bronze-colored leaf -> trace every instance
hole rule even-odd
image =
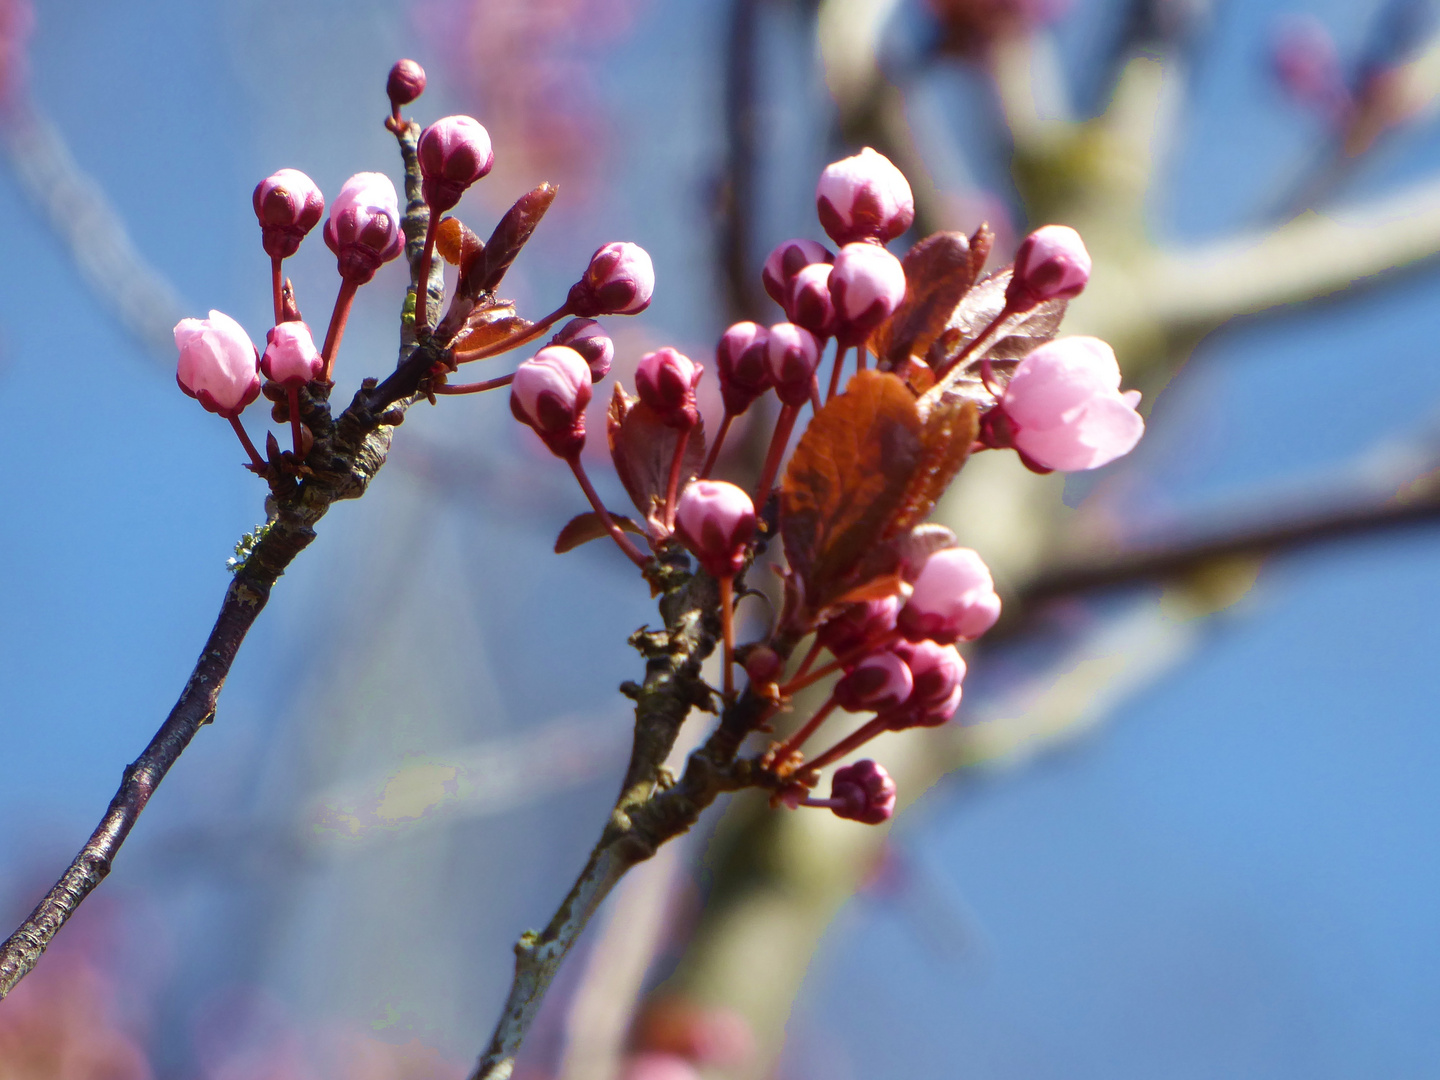
[[[961,299],[974,283],[976,276],[968,238],[960,232],[943,232],[933,234],[916,244],[902,260],[906,281],[906,294],[892,317],[876,329],[869,342],[882,370],[895,370],[912,355],[924,357],[935,340],[945,328]]]
[[[607,439],[617,474],[635,506],[649,522],[656,522],[656,509],[666,496],[671,468],[681,431],[664,424],[656,412],[637,398],[629,398],[617,382],[607,414]],[[705,448],[703,422],[690,427],[681,470],[681,487],[688,478],[699,474],[703,467]]]
[[[565,553],[589,541],[608,536],[609,531],[598,514],[592,510],[578,515],[565,525],[558,536],[554,546],[555,553]],[[626,516],[610,512],[611,519],[624,531],[643,536],[646,532],[635,522]]]
[[[791,457],[781,484],[780,523],[788,562],[803,584],[806,608],[814,614],[865,582],[854,579],[856,566],[892,530],[895,517],[905,509],[912,479],[925,460],[924,425],[915,397],[901,379],[892,374],[868,370],[857,373],[844,392],[827,403],[812,420]]]
[[[1004,308],[1004,295],[1013,271],[1007,267],[981,280],[968,291],[952,313],[944,329],[928,351],[927,360],[937,371],[946,371],[966,346],[987,329]],[[1007,326],[1002,337],[982,353],[967,358],[967,365],[977,364],[984,356],[992,359],[1019,359],[1056,335],[1068,304],[1066,300],[1051,300],[1038,306]]]
[[[464,328],[451,347],[456,351],[469,351],[487,346],[527,329],[534,324],[518,316],[511,302],[497,302],[477,308],[467,317]]]
[[[885,536],[887,540],[910,531],[925,520],[968,458],[979,431],[979,410],[975,402],[961,398],[944,397],[937,400],[922,399],[924,426],[921,433],[922,451],[920,460],[907,485],[902,505]]]
[[[462,273],[457,289],[460,294],[473,297],[496,289],[507,270],[531,236],[556,196],[557,190],[554,185],[543,183],[520,198],[501,218],[484,247],[483,253],[470,268]]]
[[[457,217],[445,217],[437,227],[435,249],[449,265],[461,266],[481,252],[484,246],[479,236],[461,222]]]

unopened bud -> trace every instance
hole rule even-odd
[[[666,347],[642,356],[635,373],[636,390],[641,401],[655,411],[666,425],[679,429],[688,429],[698,422],[699,414],[695,396],[695,388],[703,372],[703,367],[671,347]]]
[[[829,235],[840,245],[869,240],[885,243],[907,231],[914,219],[914,201],[910,186],[902,173],[889,159],[867,146],[859,154],[831,164],[822,173],[816,189],[817,208],[821,224]]]
[[[585,409],[592,397],[590,369],[578,352],[568,347],[551,345],[542,349],[532,358],[519,364],[512,382],[510,402],[512,413],[517,419],[533,428],[552,452],[566,459],[582,450],[585,440]]]
[[[836,333],[842,344],[857,344],[865,339],[873,329],[890,317],[902,301],[906,290],[906,278],[900,261],[884,248],[869,243],[852,243],[843,247],[827,280],[835,311]]]
[[[794,278],[786,310],[791,322],[801,326],[823,339],[834,334],[836,327],[836,314],[829,286],[832,266],[824,263],[817,263],[804,267]]]
[[[315,345],[309,326],[302,321],[279,323],[267,333],[267,347],[261,359],[261,369],[268,379],[285,386],[302,386],[319,376],[323,368],[323,360]]]
[[[411,59],[401,59],[392,66],[387,79],[387,94],[393,106],[397,109],[416,100],[426,88],[426,74],[421,65]]]
[[[585,360],[591,371],[592,383],[598,383],[609,373],[613,362],[614,352],[613,342],[601,325],[593,319],[577,318],[566,323],[558,333],[551,338],[549,344],[566,346],[575,350]]]
[[[793,279],[806,266],[819,263],[829,264],[834,262],[834,255],[819,243],[806,239],[792,239],[779,244],[767,258],[762,271],[762,282],[768,295],[783,308],[787,307]]]
[[[901,602],[897,595],[884,598],[852,604],[822,624],[817,631],[817,641],[838,657],[845,656],[890,634],[894,629]]]
[[[1091,259],[1078,233],[1070,227],[1061,225],[1047,225],[1031,233],[1022,243],[1016,254],[1012,276],[1006,291],[1006,308],[1015,312],[1028,310],[1050,300],[1072,298],[1084,290],[1091,273]]]
[[[888,820],[893,814],[897,793],[896,785],[883,768],[871,759],[862,760],[836,770],[832,778],[831,796],[833,813],[840,817],[868,824],[879,824]]]
[[[655,282],[653,264],[647,252],[638,245],[627,242],[612,242],[601,247],[594,254],[582,278],[569,291],[566,308],[570,314],[585,317],[612,314],[637,314],[650,304]]]
[[[443,118],[426,128],[419,140],[417,153],[422,176],[422,190],[425,201],[433,214],[448,211],[456,205],[467,188],[490,172],[494,158],[491,140],[485,128],[473,118],[465,115],[454,115]]]
[[[743,565],[746,551],[756,531],[756,516],[754,506],[748,494],[737,486],[721,481],[698,480],[689,484],[679,498],[676,514],[676,532],[704,569],[717,579],[733,577]]]
[[[915,582],[913,593],[897,618],[897,627],[909,641],[915,642],[927,639],[943,644],[975,639],[992,627],[1000,615],[1001,603],[995,591],[992,577],[984,562],[973,549],[956,547],[935,552],[926,561]]]
[[[259,395],[261,386],[258,370],[258,351],[242,327],[229,316],[212,309],[207,319],[184,318],[174,327],[174,339],[179,351],[177,382],[183,392],[199,401],[205,409],[228,419],[236,417]]]
[[[820,359],[820,344],[811,332],[791,323],[782,323],[771,326],[768,333],[767,356],[777,395],[785,405],[798,407],[810,398],[814,375]]]
[[[272,257],[287,258],[295,253],[304,237],[319,221],[324,212],[325,201],[317,185],[302,171],[287,168],[278,171],[260,182],[253,191],[252,204],[262,230],[262,244],[266,253]]]
[[[348,180],[333,203],[323,231],[327,244],[337,256],[338,268],[341,277],[357,284],[368,282],[382,264],[399,256],[402,246],[397,196],[392,182],[381,173],[358,173]]]
[[[773,683],[779,675],[783,666],[779,655],[772,649],[764,645],[757,645],[750,648],[745,654],[744,665],[746,672],[752,683],[762,685]]]
[[[774,384],[768,360],[768,331],[754,322],[735,323],[725,331],[717,345],[716,362],[722,397],[727,412],[734,416],[742,415],[754,401]]]
[[[954,645],[941,645],[929,639],[913,643],[897,642],[893,649],[905,662],[911,671],[914,689],[902,708],[889,714],[889,726],[895,730],[916,726],[938,726],[951,718],[960,702],[963,682],[967,669],[965,662]]]
[[[906,662],[892,651],[881,651],[869,655],[852,667],[835,685],[833,696],[841,707],[850,712],[884,712],[904,704],[911,696],[914,689],[913,676]]]

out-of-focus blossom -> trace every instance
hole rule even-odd
[[[816,189],[817,209],[822,227],[837,243],[845,245],[858,241],[872,240],[884,243],[904,233],[914,221],[914,200],[910,185],[898,168],[886,157],[867,146],[857,155],[832,163],[823,170]]]
[[[185,318],[174,327],[175,344],[179,350],[177,381],[183,392],[200,401],[203,407],[228,419],[236,417],[258,396],[261,386],[258,351],[242,327],[228,315],[212,309],[207,319]]]
[[[647,252],[637,244],[626,242],[612,242],[601,247],[593,255],[585,273],[569,292],[567,306],[569,313],[583,317],[611,314],[635,314],[644,310],[651,302],[655,281],[653,264]]]
[[[1032,351],[1018,365],[999,404],[1009,428],[1009,440],[1016,449],[1043,468],[1065,471],[1085,470],[1100,467],[1131,451],[1144,433],[1144,423],[1135,408],[1140,398],[1139,391],[1120,392],[1121,374],[1113,350],[1098,338],[1077,336],[1056,339]]]
[[[1070,0],[927,0],[927,4],[940,25],[942,48],[968,56],[981,56],[996,40],[1027,32],[1056,19],[1069,7]]]

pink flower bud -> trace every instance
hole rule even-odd
[[[910,697],[902,707],[887,715],[889,729],[896,730],[917,726],[937,726],[949,720],[960,703],[962,692],[961,687],[968,668],[954,645],[942,645],[928,639],[913,643],[897,642],[893,650],[905,661],[911,672],[914,688]]]
[[[734,323],[722,336],[717,346],[716,357],[717,374],[725,407],[730,414],[737,416],[743,414],[754,401],[774,384],[768,360],[768,331],[754,322]]]
[[[897,793],[896,785],[883,768],[871,759],[863,759],[839,769],[833,775],[831,792],[832,812],[840,817],[868,824],[880,824],[892,817]]]
[[[703,372],[703,367],[672,348],[666,347],[643,356],[636,369],[635,376],[637,392],[641,400],[658,414],[666,425],[680,429],[689,429],[699,420],[699,413],[695,396],[695,388]]]
[[[611,369],[614,355],[613,342],[599,323],[591,319],[572,319],[550,340],[549,344],[567,346],[577,351],[590,367],[592,383],[599,383]]]
[[[843,247],[827,280],[834,305],[838,337],[842,344],[857,344],[893,313],[905,297],[906,283],[903,267],[898,259],[885,249],[873,244],[853,243]]]
[[[1113,350],[1098,338],[1077,336],[1057,339],[1035,349],[1019,363],[999,404],[1009,423],[1012,443],[1022,454],[1047,469],[1074,471],[1100,467],[1131,451],[1143,434],[1144,421],[1134,409],[1140,398],[1139,391],[1119,392],[1121,374]]]
[[[310,328],[302,321],[287,321],[274,326],[267,334],[267,347],[261,359],[260,368],[268,379],[286,386],[302,386],[320,376],[324,362],[314,343]]]
[[[585,409],[592,397],[590,369],[578,352],[566,346],[549,345],[519,365],[512,382],[510,402],[512,414],[520,421],[532,427],[554,454],[567,458],[581,450],[585,441]]]
[[[324,198],[317,185],[303,172],[290,168],[280,170],[260,182],[253,191],[252,202],[262,230],[262,244],[266,253],[272,257],[286,258],[294,254],[305,235],[319,222],[325,207]]]
[[[833,696],[840,706],[850,712],[885,712],[904,704],[911,696],[914,689],[913,676],[905,661],[889,650],[870,654],[850,669],[835,685]]]
[[[422,94],[426,86],[426,75],[421,65],[411,59],[401,59],[392,66],[387,79],[387,95],[395,108],[411,103]]]
[[[650,304],[655,282],[653,264],[647,252],[636,244],[625,242],[612,242],[601,247],[594,253],[585,273],[568,294],[567,307],[570,314],[586,317],[609,314],[637,314]]]
[[[1012,277],[1006,290],[1006,305],[1010,311],[1025,311],[1051,299],[1070,299],[1082,292],[1091,274],[1091,259],[1078,233],[1070,227],[1061,225],[1047,225],[1031,233],[1022,243],[1016,254]]]
[[[792,322],[803,327],[823,339],[834,334],[836,326],[836,314],[829,286],[832,266],[824,263],[817,263],[804,267],[793,279],[786,311]]]
[[[816,190],[817,208],[822,226],[837,243],[843,245],[858,241],[875,240],[884,243],[904,233],[914,221],[914,201],[910,186],[904,176],[889,159],[867,146],[858,155],[830,164],[822,173]]]
[[[777,395],[785,405],[798,406],[809,400],[815,371],[819,363],[821,349],[818,341],[811,332],[791,323],[779,323],[769,328],[767,343],[767,356]]]
[[[680,496],[676,512],[676,530],[682,541],[709,574],[718,579],[733,577],[743,566],[746,550],[756,531],[756,513],[750,497],[740,488],[727,482],[699,480],[688,485]]]
[[[908,641],[917,642],[926,638],[944,645],[959,640],[973,640],[993,626],[1000,614],[1001,607],[990,572],[976,552],[968,548],[947,548],[930,555],[915,582],[912,595],[897,617],[897,627]]]
[[[817,640],[837,657],[844,656],[884,637],[894,630],[901,602],[897,595],[881,599],[852,604],[822,624],[817,631]]]
[[[790,295],[790,285],[796,275],[806,266],[819,263],[832,264],[835,256],[819,243],[806,239],[792,239],[779,244],[767,258],[762,271],[762,282],[767,293],[775,302],[785,309]]]
[[[401,252],[402,240],[396,191],[388,177],[378,173],[369,172],[353,175],[345,184],[333,204],[324,228],[326,243],[338,258],[338,269],[342,278],[360,285],[368,282],[382,264],[395,258]]]
[[[228,419],[236,416],[259,395],[261,383],[258,372],[258,351],[242,327],[226,314],[212,309],[207,319],[184,318],[174,327],[174,338],[179,351],[177,381],[183,392],[199,401],[205,409]]]
[[[418,143],[418,159],[421,170],[423,196],[432,213],[442,213],[453,208],[469,186],[486,175],[491,169],[494,158],[491,141],[487,131],[477,120],[465,115],[453,115],[441,119],[425,129]]]

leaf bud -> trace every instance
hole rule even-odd
[[[732,577],[743,567],[746,550],[756,531],[756,514],[750,496],[741,488],[723,481],[697,480],[686,486],[678,501],[675,521],[677,534],[707,572],[717,579]]]
[[[242,327],[229,316],[212,309],[207,319],[185,318],[176,325],[173,332],[178,351],[177,382],[183,392],[199,401],[205,409],[228,419],[236,418],[259,394],[261,386],[258,370],[258,351]]]
[[[732,324],[721,337],[716,350],[716,368],[725,409],[734,417],[743,414],[754,401],[774,384],[768,360],[768,331],[754,322],[745,321]]]
[[[260,182],[253,191],[252,204],[262,230],[262,244],[266,253],[273,258],[287,258],[295,253],[304,237],[319,221],[324,212],[325,202],[320,189],[307,175],[298,170],[286,168],[278,171]]]
[[[635,378],[637,393],[641,401],[650,407],[667,426],[683,430],[694,426],[700,420],[694,389],[703,373],[703,367],[670,346],[644,355],[636,367]]]
[[[419,140],[417,153],[422,176],[423,196],[432,213],[442,213],[453,208],[470,185],[487,175],[493,166],[494,156],[488,131],[478,121],[464,114],[445,117],[426,128]]]
[[[767,356],[777,395],[785,405],[798,407],[810,398],[814,375],[820,359],[820,344],[811,332],[791,323],[779,323],[768,329]]]
[[[857,155],[832,163],[823,170],[816,189],[817,211],[824,230],[840,245],[872,240],[883,244],[905,232],[913,222],[915,213],[913,194],[905,177],[889,159],[867,146]]]
[[[1073,228],[1061,225],[1047,225],[1029,234],[1018,249],[1005,298],[1007,310],[1015,312],[1025,311],[1050,300],[1072,298],[1082,292],[1090,277],[1092,262],[1081,238]]]
[[[590,369],[578,352],[566,346],[549,345],[519,365],[511,385],[510,409],[515,418],[532,427],[554,454],[564,459],[580,452],[585,442],[585,409],[592,397]]]
[[[581,280],[571,287],[567,300],[569,314],[584,317],[612,314],[636,314],[647,308],[652,298],[655,281],[653,264],[647,252],[638,245],[627,242],[612,242],[601,247],[594,254]]]

